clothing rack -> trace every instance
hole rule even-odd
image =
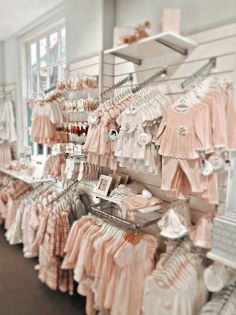
[[[181,86],[184,90],[185,89],[189,87],[192,86],[193,83],[197,83],[196,81],[202,80],[202,77],[205,77],[212,69],[216,67],[216,57],[213,57],[209,59],[209,61],[196,72],[192,75],[182,82]]]
[[[133,80],[133,76],[134,75],[130,74],[129,75],[116,83],[112,86],[108,88],[102,92],[101,93],[101,97],[105,96],[106,94],[115,89],[122,86],[126,83],[130,81],[132,82]]]
[[[79,182],[77,180],[75,181],[64,190],[54,199],[47,203],[46,207],[53,203],[53,202],[57,201],[63,196],[77,183]]]
[[[98,216],[98,217],[102,217],[111,221],[122,225],[130,229],[136,230],[140,230],[152,225],[158,222],[161,218],[161,216],[153,220],[148,221],[143,223],[137,223],[121,218],[106,212],[97,208],[98,206],[103,205],[104,205],[104,202],[100,203],[91,205],[91,213]],[[110,202],[106,202],[107,205],[111,203]],[[161,211],[160,214],[161,215],[162,215]]]
[[[134,88],[132,90],[133,93],[135,93],[142,89],[144,87],[148,85],[159,78],[160,77],[166,76],[167,74],[167,68],[165,68],[161,70],[156,73],[152,76],[148,78],[148,79],[144,81]]]
[[[56,85],[52,86],[51,88],[44,90],[44,94],[47,94],[55,90],[56,89]]]
[[[8,91],[10,92],[2,92],[4,93],[0,95],[0,99],[4,100],[8,98],[11,100],[13,97],[12,91]]]

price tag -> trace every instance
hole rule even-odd
[[[98,123],[98,117],[96,116],[89,115],[88,118],[88,123],[93,125],[97,125]]]
[[[202,170],[202,174],[203,176],[207,176],[211,175],[214,171],[213,165],[208,161],[206,161],[208,160],[204,161],[203,169]]]
[[[218,170],[222,168],[224,165],[224,161],[222,157],[218,155],[213,155],[209,157],[208,160],[212,165],[214,169],[214,170]]]
[[[113,141],[117,140],[118,136],[118,131],[115,129],[111,129],[109,132],[109,138],[112,142]]]
[[[231,167],[231,163],[230,160],[225,160],[224,163],[224,167],[225,171],[230,171]]]
[[[146,133],[142,133],[138,135],[137,140],[138,144],[142,146],[146,146],[147,144],[151,142],[151,135]]]
[[[138,109],[138,107],[134,105],[131,105],[128,109],[127,107],[126,114],[133,114],[137,113]]]

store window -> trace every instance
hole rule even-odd
[[[44,96],[44,91],[49,88],[55,85],[58,80],[64,80],[65,64],[66,33],[65,27],[60,26],[58,29],[38,38],[30,41],[27,45],[28,67],[28,99],[41,100]],[[33,144],[29,133],[28,136],[28,145],[32,146],[33,155],[37,156],[41,155],[46,156],[51,150],[42,144]],[[31,126],[31,119],[32,109],[28,105],[27,113],[28,117],[27,122],[29,131]]]

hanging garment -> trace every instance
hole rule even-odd
[[[171,198],[188,199],[191,192],[192,193],[212,204],[219,204],[217,169],[212,169],[212,172],[203,176],[204,166],[206,159],[210,154],[215,155],[220,155],[222,151],[232,149],[233,145],[229,137],[236,125],[233,126],[232,122],[236,115],[232,110],[232,86],[227,85],[225,86],[218,85],[214,86],[208,85],[203,91],[200,87],[189,92],[175,103],[167,108],[164,114],[159,128],[157,134],[156,143],[159,147],[158,151],[162,157],[161,187]],[[232,114],[228,116],[228,111]]]
[[[97,225],[94,218],[86,216],[75,222],[69,234],[65,249],[66,255],[62,265],[62,269],[74,269],[74,278],[79,284],[78,293],[87,297],[86,314],[96,314],[96,310],[114,315],[134,315],[141,314],[141,310],[143,291],[143,285],[145,276],[151,273],[153,269],[154,257],[157,245],[157,239],[150,235],[136,235],[131,232],[126,232],[105,223],[101,226]],[[105,225],[110,232],[106,233]]]
[[[15,117],[14,112],[13,105],[12,101],[8,100],[4,102],[2,106],[0,106],[1,113],[0,120],[0,139],[6,140],[10,142],[14,142],[17,141],[17,136],[15,124]]]
[[[62,112],[62,108],[50,102],[46,102],[45,104],[41,104],[37,103],[34,108],[32,114],[32,124],[31,131],[32,139],[34,142],[46,144],[51,145],[57,143],[63,143],[67,142],[66,134],[56,131],[56,123],[60,123],[63,116]]]
[[[143,305],[143,314],[154,315],[197,315],[206,302],[208,294],[203,279],[203,274],[204,266],[202,260],[197,252],[191,252],[192,245],[188,239],[173,241],[168,242],[166,253],[162,254],[160,259],[157,264],[155,269],[152,274],[146,277],[145,282]]]

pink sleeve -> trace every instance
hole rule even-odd
[[[228,149],[232,150],[236,150],[236,112],[234,108],[233,99],[233,93],[232,86],[228,86],[230,87],[227,87],[225,92],[226,96],[226,114],[227,134],[227,143]]]
[[[156,142],[158,145],[158,140],[164,131],[165,128],[167,123],[167,111],[165,111],[163,116],[159,127],[158,130],[156,138]]]
[[[88,152],[91,142],[94,136],[94,134],[96,130],[97,125],[91,125],[90,123],[89,127],[88,132],[86,139],[86,141],[83,147],[83,151],[85,152]]]
[[[212,145],[212,135],[210,125],[210,115],[209,110],[207,106],[200,106],[202,107],[196,109],[195,113],[194,122],[194,127],[197,139],[199,140],[201,147],[199,150],[207,151],[207,153],[209,153],[213,151]]]
[[[214,99],[214,101],[212,105],[211,115],[212,125],[213,138],[214,148],[226,148],[227,144],[226,125],[226,121],[224,103],[223,95],[218,94]]]
[[[65,246],[64,252],[67,253],[71,251],[75,242],[76,237],[78,232],[78,221],[75,221],[72,226]]]

